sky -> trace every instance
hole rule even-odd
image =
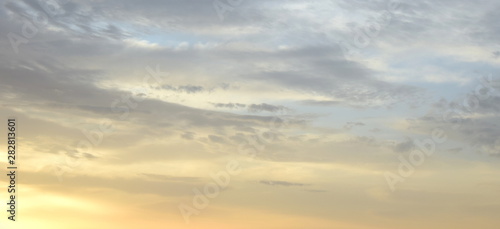
[[[0,0],[0,124],[1,169],[7,173],[7,119],[16,118],[17,164],[16,222],[9,219],[4,205],[0,228],[79,229],[93,228],[262,229],[355,229],[472,228],[497,229],[500,225],[500,75],[500,28],[497,18],[500,2],[492,0],[467,1],[321,0],[167,0],[97,0],[87,1],[65,0]],[[2,202],[9,202],[8,176],[0,180]]]

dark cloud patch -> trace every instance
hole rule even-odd
[[[360,126],[364,126],[367,124],[360,122],[347,122],[344,126],[343,128],[349,130],[353,128],[353,127]]]
[[[494,51],[492,54],[494,58],[496,58],[500,57],[500,51]]]
[[[193,132],[186,132],[184,133],[180,136],[184,139],[189,140],[193,140],[195,135],[195,133]]]
[[[405,139],[407,140],[398,143],[394,145],[393,150],[398,153],[405,153],[410,151],[414,149],[414,147],[415,147],[412,139],[410,138]]]
[[[162,89],[167,90],[178,92],[182,92],[184,93],[191,94],[201,92],[205,90],[205,88],[201,86],[188,85],[174,86],[168,85],[164,85],[163,84]]]
[[[375,137],[371,136],[356,136],[355,138],[351,138],[351,139],[347,141],[348,143],[361,144],[369,146],[380,146],[381,143],[377,141],[377,140]]]
[[[254,104],[249,104],[249,105],[238,103],[211,103],[214,107],[219,108],[239,109],[246,108],[249,112],[253,113],[268,112],[272,113],[285,112],[290,111],[290,109],[284,106],[267,104],[268,103]]]
[[[248,111],[254,113],[263,112],[263,111],[275,113],[278,112],[285,112],[290,110],[289,108],[282,106],[277,106],[264,103],[260,104],[252,104],[248,105]]]

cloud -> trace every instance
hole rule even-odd
[[[219,108],[228,108],[232,109],[245,108],[246,106],[245,104],[237,103],[211,103],[214,107]]]
[[[261,180],[259,183],[267,185],[276,186],[284,186],[288,187],[293,186],[304,186],[308,184],[298,183],[294,183],[285,181],[267,180]]]
[[[301,101],[301,103],[306,105],[323,106],[331,106],[340,105],[341,103],[340,101],[330,100],[303,100],[305,101]]]
[[[248,110],[253,113],[256,113],[264,111],[275,113],[276,112],[282,112],[290,110],[290,109],[283,106],[277,106],[264,103],[260,104],[252,104],[248,105]]]
[[[226,142],[223,137],[214,135],[209,135],[208,138],[209,138],[211,142],[218,143],[224,143]]]
[[[398,143],[393,147],[393,150],[398,153],[403,153],[411,151],[413,148],[414,150],[414,144],[413,139],[407,138],[406,140]]]
[[[188,140],[193,140],[195,135],[195,133],[193,132],[186,132],[182,134],[181,137]]]
[[[500,120],[498,113],[497,102],[500,101],[500,96],[493,94],[482,99],[477,99],[475,106],[467,108],[464,103],[453,101],[441,100],[434,104],[433,109],[426,115],[414,120],[409,120],[409,128],[416,132],[431,133],[433,129],[438,128],[443,129],[448,139],[451,139],[456,142],[454,148],[465,152],[474,153],[480,153],[493,156],[497,155],[500,148],[500,141],[497,136],[499,136],[500,132],[495,128]],[[456,99],[459,101],[468,98]],[[406,146],[408,145],[404,143],[401,147]]]
[[[316,193],[320,193],[329,192],[326,190],[312,189],[311,189],[308,189],[304,191]]]
[[[360,122],[347,122],[344,126],[343,128],[349,130],[356,126],[364,126],[367,124]]]
[[[475,90],[484,83],[473,80],[475,71],[498,75],[498,38],[500,34],[496,12],[500,9],[499,1],[481,0],[479,2],[439,0],[402,1],[387,25],[370,38],[368,44],[347,56],[339,42],[354,43],[358,32],[387,15],[387,1],[245,1],[227,11],[222,22],[210,0],[136,1],[133,0],[58,1],[62,7],[52,16],[43,7],[45,0],[0,1],[0,115],[12,115],[20,120],[20,135],[23,140],[26,185],[42,190],[39,192],[81,192],[83,200],[96,198],[88,193],[107,192],[118,208],[126,212],[129,207],[122,204],[136,197],[140,204],[132,207],[149,215],[162,214],[152,203],[163,205],[162,210],[177,213],[178,202],[192,203],[193,189],[201,189],[210,181],[209,174],[223,169],[228,158],[248,160],[240,151],[255,152],[254,160],[243,163],[246,170],[240,178],[232,181],[223,198],[210,202],[212,212],[209,217],[214,227],[221,225],[210,217],[220,214],[222,219],[237,208],[272,215],[303,214],[305,224],[295,220],[296,225],[268,224],[286,228],[309,226],[335,215],[340,222],[354,222],[344,228],[373,227],[372,215],[359,215],[365,211],[394,223],[383,228],[403,228],[408,217],[421,219],[431,228],[439,223],[435,219],[457,205],[490,213],[479,217],[485,219],[485,225],[496,225],[494,209],[483,204],[483,198],[473,199],[473,205],[469,197],[496,198],[492,189],[466,189],[475,183],[491,183],[491,177],[483,174],[497,174],[495,160],[500,154],[500,97],[496,83],[490,89],[488,98],[480,99],[476,106],[464,107],[464,98],[482,91]],[[420,187],[421,190],[401,189],[390,195],[381,181],[385,171],[397,170],[399,155],[390,152],[405,154],[413,149],[413,140],[432,136],[432,129],[443,128],[449,140],[436,148],[441,153],[407,180],[408,187]],[[251,194],[262,188],[251,183],[257,181],[264,186],[299,188],[261,193],[275,202],[263,202]],[[8,34],[15,33],[24,38],[16,54]],[[430,191],[440,181],[451,181],[457,188],[439,187],[440,194]],[[147,81],[148,69],[161,69],[157,79],[162,82]],[[23,32],[31,22],[36,30],[28,39]],[[97,131],[102,123],[109,123],[113,129],[102,133]],[[59,184],[54,171],[65,171],[63,184]],[[77,144],[98,141],[87,151]],[[34,16],[47,16],[47,21],[33,21]],[[335,189],[336,198],[324,198],[326,194]],[[290,176],[308,183],[285,181]],[[412,203],[422,207],[405,212]],[[138,217],[129,225],[143,225]],[[230,200],[234,195],[250,201]],[[466,228],[472,227],[464,221],[459,225]],[[309,189],[312,184],[322,184],[316,189]],[[261,215],[244,215],[250,218],[259,218]],[[459,213],[455,218],[468,218]],[[283,200],[293,205],[281,205]],[[434,213],[422,209],[437,209]]]
[[[176,87],[168,85],[164,85],[163,84],[162,89],[175,91],[178,92],[182,92],[190,94],[191,93],[196,93],[201,92],[205,90],[204,87],[201,86],[187,85],[178,86]]]
[[[200,178],[198,177],[179,177],[163,175],[159,174],[142,173],[138,175],[140,175],[157,181],[176,182],[199,182]]]

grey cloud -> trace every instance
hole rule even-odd
[[[500,51],[495,51],[492,53],[494,58],[496,58],[500,57]]]
[[[410,138],[405,139],[407,140],[398,143],[394,145],[393,150],[398,153],[403,153],[411,151],[413,148],[414,150],[414,144],[412,139]]]
[[[64,109],[74,108],[102,114],[107,114],[106,117],[117,119],[121,111],[117,113],[110,108],[115,100],[120,99],[124,96],[130,96],[131,93],[113,90],[106,90],[96,87],[93,79],[101,72],[94,70],[83,70],[67,68],[61,66],[47,65],[39,62],[28,66],[33,70],[21,68],[14,69],[4,66],[0,66],[1,70],[5,74],[0,80],[5,90],[1,93],[15,93],[17,96],[17,100],[32,101],[38,101],[39,106],[49,105],[53,108]],[[272,117],[253,116],[247,115],[243,116],[221,113],[217,115],[205,116],[205,111],[184,106],[152,99],[144,99],[136,109],[130,109],[130,113],[136,113],[140,123],[152,123],[151,119],[146,116],[157,116],[166,115],[173,119],[184,119],[191,120],[193,124],[214,125],[241,125],[240,121],[250,124],[264,123],[272,121]],[[28,85],[24,82],[30,82]]]
[[[294,51],[286,51],[275,54],[267,54],[272,62],[275,56],[285,60],[290,63],[291,70],[283,71],[258,71],[246,77],[258,80],[268,80],[282,87],[294,89],[300,92],[314,94],[318,94],[330,97],[336,101],[341,101],[343,105],[358,106],[376,106],[375,104],[382,101],[386,105],[398,102],[408,102],[412,100],[418,99],[422,91],[416,87],[394,84],[378,80],[373,77],[374,72],[359,63],[342,59],[338,57],[341,53],[340,49],[328,47],[304,47]],[[315,53],[314,57],[311,53]]]
[[[219,136],[213,135],[209,135],[208,137],[211,142],[218,143],[224,143],[226,142],[225,139]]]
[[[189,63],[198,71],[208,69],[228,69],[227,72],[212,72],[222,79],[229,79],[243,81],[251,80],[259,84],[266,82],[272,83],[281,88],[288,88],[307,94],[317,93],[331,97],[342,104],[354,106],[370,106],[380,101],[387,103],[404,101],[421,92],[416,88],[403,85],[397,85],[377,80],[373,76],[374,72],[359,63],[342,59],[342,52],[337,46],[326,43],[282,50],[258,51],[249,52],[227,49],[213,49],[201,52],[192,50],[176,51],[170,49],[142,50],[135,48],[137,52],[131,52],[132,48],[126,46],[117,41],[99,40],[100,38],[123,39],[125,35],[122,29],[116,25],[107,23],[103,28],[98,28],[95,24],[76,24],[90,30],[80,34],[44,31],[40,35],[59,39],[40,43],[36,45],[45,49],[45,53],[63,57],[69,54],[99,58],[108,54],[125,52],[126,55],[115,55],[116,59],[102,58],[122,66],[124,62],[131,65],[115,69],[117,74],[128,73],[127,69],[137,68],[145,66],[147,62],[154,60],[164,63],[164,67],[174,72],[180,69],[192,69],[185,64]],[[134,7],[128,7],[132,2],[124,1],[119,3],[115,2],[116,6],[123,7],[122,11],[107,12],[109,2],[97,1],[89,5],[73,3],[72,9],[73,17],[71,23],[79,18],[93,17],[92,22],[107,21],[110,17],[132,23],[125,15],[136,15],[142,12],[148,12],[148,16],[152,15],[163,16],[166,21],[171,16],[165,16],[164,12],[160,13],[157,8],[164,2],[145,2]],[[206,87],[195,85],[180,85],[176,86],[165,84],[163,89],[186,93],[195,93],[212,90]],[[268,62],[274,65],[287,65],[290,70],[273,70],[251,67],[256,65],[260,62]],[[174,8],[185,10],[194,10],[192,6],[180,2]],[[196,17],[213,17],[218,19],[214,12],[204,11]],[[84,36],[93,36],[100,42],[93,42],[89,39],[71,39],[75,38],[89,38]],[[191,23],[188,19],[179,21],[179,27]],[[192,1],[201,7],[207,3]],[[164,21],[151,22],[153,26]],[[70,20],[62,16],[61,20]],[[64,28],[71,32],[72,28]],[[232,72],[237,68],[239,72]],[[94,18],[92,14],[99,15]],[[209,6],[209,11],[214,10]]]
[[[204,129],[204,134],[208,133],[212,142],[217,142],[226,147],[234,143],[224,140],[229,135],[225,133],[213,135],[222,129],[235,130],[236,127],[249,126],[256,128],[269,126],[271,122],[281,122],[273,117],[267,116],[240,115],[218,112],[210,112],[181,105],[158,100],[145,98],[133,109],[129,108],[129,116],[125,119],[118,118],[126,109],[113,110],[111,106],[113,102],[127,96],[131,96],[132,93],[110,89],[104,89],[96,86],[94,79],[102,72],[94,70],[87,71],[65,67],[61,64],[50,65],[39,62],[31,63],[26,60],[23,64],[29,68],[0,66],[0,70],[5,74],[0,79],[1,86],[0,96],[5,97],[16,95],[8,101],[14,104],[20,104],[27,101],[33,104],[28,109],[39,111],[27,113],[32,119],[43,118],[37,112],[48,112],[66,117],[57,121],[64,125],[72,125],[66,119],[77,120],[97,120],[104,119],[111,120],[114,127],[119,128],[120,132],[105,136],[105,141],[93,150],[105,149],[109,151],[124,147],[128,148],[127,152],[122,154],[119,160],[109,161],[113,163],[137,163],[136,153],[144,151],[143,147],[137,149],[137,144],[150,137],[176,135],[180,134],[175,130],[183,130],[182,138],[194,139],[194,132],[200,129]],[[188,153],[179,154],[173,150],[166,152],[169,146],[161,145],[152,146],[145,157],[139,160],[164,160],[170,158],[196,157],[201,158],[207,157],[201,146],[194,145],[193,148],[185,149]],[[79,140],[85,139],[81,133],[74,136],[61,136],[59,145],[48,144],[46,149],[40,150],[53,153],[62,150],[66,150],[62,144],[67,143],[68,148],[75,147]],[[99,157],[99,161],[105,161],[109,159],[96,155],[92,152],[86,152],[93,155],[86,155],[88,159]],[[291,125],[297,125],[301,119],[291,120]],[[46,133],[48,136],[59,136]]]
[[[49,25],[58,28],[62,29],[61,34],[90,38],[100,38],[122,39],[127,37],[124,31],[114,25],[108,24],[105,28],[101,28],[101,25],[103,17],[97,13],[100,12],[91,7],[69,1],[53,1],[51,2],[35,0],[24,0],[22,1],[5,3],[6,8],[17,15],[19,20],[24,21],[24,20],[31,21],[35,18],[43,18],[47,22],[39,21],[41,22],[36,21],[35,24],[38,30],[45,30]],[[50,3],[57,3],[55,9]]]
[[[260,104],[250,104],[248,107],[248,111],[251,112],[256,113],[264,111],[271,112],[281,112],[290,110],[290,109],[283,106],[277,106],[264,103]]]
[[[200,86],[190,85],[184,85],[178,86],[164,85],[163,84],[162,89],[174,91],[178,92],[182,92],[190,94],[195,93],[201,92],[205,90],[204,87]]]
[[[409,120],[410,129],[414,131],[431,133],[433,129],[438,128],[442,129],[445,133],[448,139],[452,139],[457,143],[456,148],[463,152],[474,153],[482,153],[487,155],[496,156],[500,150],[500,132],[498,125],[500,118],[497,114],[498,110],[498,101],[500,101],[500,97],[493,95],[488,98],[483,100],[478,100],[479,104],[470,110],[466,108],[459,102],[442,100],[426,115],[414,120]]]
[[[323,33],[336,35],[346,31],[328,31],[315,22],[296,17],[289,10],[278,14],[274,8],[266,9],[260,0],[247,4],[257,10],[244,6],[232,15],[235,20],[220,22],[210,2],[194,1],[175,1],[166,8],[165,1],[146,1],[138,4],[134,1],[94,1],[90,3],[69,2],[63,6],[65,12],[51,19],[49,23],[62,31],[54,31],[41,28],[37,35],[18,56],[2,51],[1,79],[2,99],[12,93],[16,95],[14,102],[22,103],[31,102],[36,109],[68,114],[75,118],[92,117],[104,117],[117,121],[116,114],[108,109],[113,100],[131,93],[100,88],[96,83],[107,80],[124,80],[143,77],[142,69],[150,63],[160,63],[162,68],[174,72],[188,69],[189,80],[194,82],[210,73],[215,80],[270,85],[274,88],[289,90],[306,95],[318,95],[330,97],[324,100],[312,100],[298,101],[308,105],[345,105],[353,107],[376,106],[380,103],[409,102],[418,97],[422,90],[415,87],[382,81],[374,77],[384,72],[377,72],[356,61],[342,59],[342,53],[329,36],[321,37]],[[483,10],[481,4],[463,2],[456,10],[447,8],[451,1],[438,1],[434,7],[430,0],[419,3],[405,3],[388,29],[377,38],[383,41],[395,41],[396,46],[417,38],[442,39],[446,41],[452,36],[481,41],[493,40],[497,31],[494,14],[480,14],[472,17],[485,23],[467,22],[462,10],[469,8],[475,12]],[[249,131],[269,124],[273,118],[267,116],[237,115],[219,112],[207,115],[207,111],[152,99],[145,99],[137,109],[131,110],[131,120],[118,122],[126,124],[135,123],[130,128],[144,129],[145,134],[153,136],[157,134],[173,134],[191,139],[197,128],[206,128],[216,133],[220,128],[229,128],[238,131]],[[232,41],[227,45],[205,50],[175,50],[164,48],[151,50],[126,46],[123,41],[131,31],[140,38],[156,35],[154,30],[158,29],[173,34],[182,30],[186,35],[176,41],[188,40],[208,32],[195,30],[203,27],[213,29],[210,37],[200,37],[201,41],[218,43],[234,37],[234,43],[253,41],[257,48],[243,51],[231,47]],[[484,118],[478,127],[466,122],[462,135],[474,133],[478,139],[458,138],[468,140],[493,150],[496,146],[494,136],[498,136],[492,124],[498,123],[496,118]],[[384,1],[372,1],[365,4],[345,0],[343,7],[357,9],[362,14],[375,13],[384,9]],[[168,90],[185,93],[195,93],[212,90],[206,86],[191,85],[184,82],[176,85],[165,84]],[[32,4],[36,1],[15,2],[5,10],[18,15],[27,15],[30,9],[41,10]],[[14,20],[3,14],[0,23],[2,31],[19,31],[24,20]],[[484,103],[479,110],[483,115],[499,111],[498,99],[493,98],[489,103]],[[221,29],[242,29],[249,25],[256,28],[257,34],[228,34]],[[253,104],[254,111],[278,111],[284,107],[266,104]],[[463,22],[469,36],[455,36],[454,31],[446,29]],[[290,44],[288,49],[261,49],[275,43]],[[243,108],[244,103],[215,104],[214,107]],[[2,50],[12,49],[3,35],[1,39]],[[246,14],[255,13],[249,20],[238,19],[238,13]],[[447,32],[447,36],[430,36],[440,29]],[[298,35],[290,43],[281,42],[290,35]],[[352,140],[367,143],[373,142],[370,137]],[[451,21],[440,19],[453,15]],[[283,154],[284,160],[295,157]],[[266,20],[271,22],[267,26],[263,24]],[[298,120],[302,124],[306,124],[305,120]],[[317,25],[309,28],[303,25]],[[488,12],[494,12],[494,6]],[[271,4],[287,4],[275,2]]]
[[[305,101],[301,101],[301,103],[306,105],[321,106],[329,106],[340,105],[341,103],[340,101],[330,100],[303,100]]]
[[[186,132],[184,133],[180,136],[184,139],[189,140],[193,140],[195,135],[195,133],[193,132]]]
[[[246,107],[249,112],[253,113],[257,113],[265,111],[266,112],[276,113],[277,112],[283,112],[290,111],[290,109],[284,106],[267,104],[268,103],[254,104],[249,104],[249,105],[238,103],[212,103],[213,106],[217,108],[224,108],[237,109],[244,108]]]
[[[364,126],[367,124],[360,122],[347,122],[344,126],[343,128],[349,130],[356,126]]]
[[[375,137],[371,136],[356,136],[356,137],[351,139],[346,142],[348,142],[356,144],[360,144],[374,146],[379,146],[380,144]]]

